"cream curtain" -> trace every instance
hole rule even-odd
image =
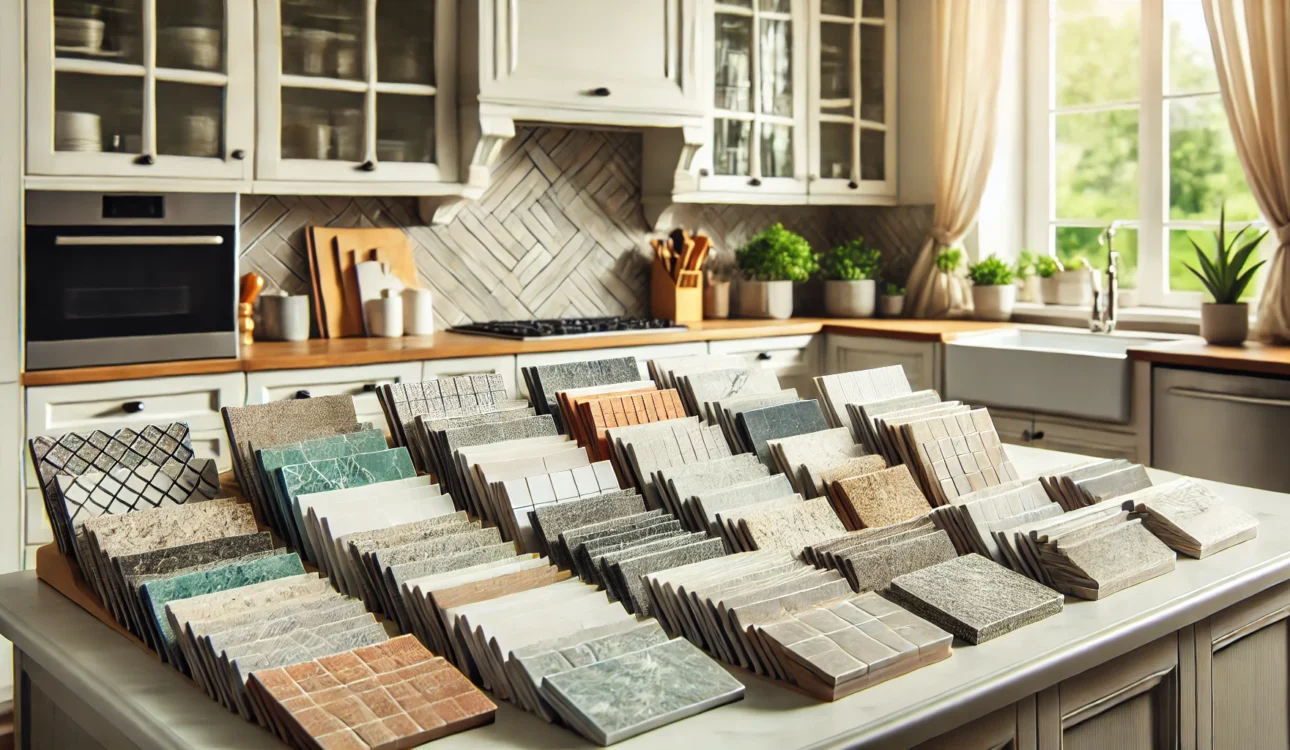
[[[1267,275],[1258,313],[1257,338],[1270,343],[1290,343],[1290,45],[1290,0],[1202,0],[1226,111],[1237,150],[1251,191],[1279,243]]]
[[[950,286],[938,279],[935,258],[941,248],[958,243],[976,218],[994,154],[996,130],[996,105],[999,93],[1008,10],[1006,0],[935,0],[933,7],[933,141],[936,175],[936,199],[933,227],[918,256],[908,282],[904,314],[917,318],[943,317],[951,311]]]

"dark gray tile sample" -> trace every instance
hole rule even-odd
[[[555,394],[564,390],[609,384],[635,382],[641,379],[641,373],[636,357],[628,357],[533,366],[526,371],[526,380],[530,380],[530,393],[537,408],[551,412],[556,402]]]
[[[87,433],[68,433],[57,438],[41,436],[30,439],[28,444],[33,466],[38,476],[43,499],[61,552],[73,555],[75,544],[73,528],[66,522],[65,513],[57,488],[56,477],[60,475],[78,476],[90,471],[106,473],[120,467],[134,467],[146,462],[158,466],[170,477],[192,479],[188,463],[194,459],[188,425],[180,421],[162,427],[149,425],[137,430],[126,428],[110,433],[97,430]]]
[[[629,516],[617,517],[604,521],[564,530],[560,534],[557,542],[551,549],[551,561],[561,567],[568,568],[572,566],[572,551],[585,541],[614,533],[673,521],[674,519],[660,510],[652,510]]]
[[[678,567],[724,556],[726,552],[725,543],[720,539],[713,538],[685,546],[631,558],[621,559],[613,565],[613,575],[626,586],[627,599],[623,601],[633,614],[650,616],[653,604],[648,595],[641,576],[658,571]]]
[[[543,698],[572,726],[589,739],[602,745],[608,745],[742,698],[745,687],[694,645],[683,639],[676,639],[662,644],[544,677],[540,691]]]
[[[769,440],[828,429],[828,424],[816,400],[804,400],[747,411],[736,416],[736,424],[743,438],[765,465],[774,470],[774,461],[767,443]]]
[[[901,605],[938,626],[973,644],[979,644],[1062,611],[1064,601],[1061,594],[976,554],[971,554],[894,578],[889,591]]]
[[[532,524],[544,546],[543,553],[554,560],[555,549],[559,547],[559,535],[567,530],[599,523],[615,518],[646,513],[644,497],[628,490],[621,493],[598,496],[571,502],[539,507],[531,512]]]
[[[449,452],[465,447],[535,437],[558,435],[551,415],[542,415],[507,421],[486,423],[444,431],[445,445]]]

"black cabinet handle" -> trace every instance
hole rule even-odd
[[[1024,430],[1021,436],[1024,442],[1030,442],[1044,439],[1045,435],[1044,431],[1040,430],[1038,431]]]
[[[311,397],[310,391],[303,389],[296,391],[294,398],[297,399],[307,399]]]
[[[589,93],[590,95],[598,97],[607,97],[611,95],[610,89],[603,87],[597,87],[599,88],[592,89]]]
[[[122,409],[125,413],[132,414],[143,412],[145,407],[143,401],[129,401],[122,404]]]
[[[768,361],[772,359],[772,355],[768,352],[762,352],[757,355],[756,359],[760,361]]]
[[[759,178],[754,178],[749,179],[748,184],[754,187],[758,187],[761,186],[762,182]]]
[[[706,168],[700,168],[698,172],[699,176],[704,177],[708,177],[710,174],[710,169]]]
[[[356,168],[362,171],[369,172],[375,171],[376,165],[374,161],[368,160],[363,163]]]
[[[376,391],[379,385],[375,383],[369,383],[362,386],[362,391],[366,393],[371,393]]]
[[[234,149],[230,155],[232,159],[239,160],[244,160],[246,156],[245,150],[241,149]]]
[[[145,154],[137,157],[133,162],[138,165],[149,166],[154,165],[156,161],[154,156],[150,154]]]
[[[853,189],[857,189],[860,185],[854,180],[852,180],[848,182],[848,188]]]

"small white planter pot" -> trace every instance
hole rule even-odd
[[[1040,277],[1040,295],[1042,303],[1052,305],[1058,304],[1058,279],[1054,276],[1052,277]]]
[[[874,316],[876,300],[876,282],[872,280],[826,280],[824,287],[824,305],[827,316],[844,318],[866,318]]]
[[[879,297],[878,306],[879,315],[884,318],[896,318],[901,317],[903,311],[905,295],[884,295]]]
[[[1056,281],[1056,287],[1055,300],[1056,304],[1071,306],[1087,306],[1091,304],[1094,285],[1094,271],[1088,270],[1071,270],[1057,272],[1053,277]],[[1049,299],[1045,294],[1045,300]]]
[[[1229,304],[1203,303],[1201,309],[1201,335],[1209,344],[1237,346],[1243,344],[1248,335],[1248,307],[1246,303]]]
[[[995,321],[1006,321],[1011,318],[1016,301],[1017,289],[1013,284],[994,286],[973,286],[972,291],[974,310],[974,317],[980,320]]]
[[[1043,304],[1045,300],[1044,297],[1044,279],[1036,275],[1032,275],[1024,280],[1021,299],[1037,304]]]
[[[739,282],[738,295],[738,310],[741,318],[786,319],[793,317],[793,281],[749,281],[745,280]]]

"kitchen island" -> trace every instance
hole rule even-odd
[[[1286,746],[1287,680],[1290,674],[1286,618],[1290,604],[1290,497],[1205,481],[1224,498],[1260,518],[1259,537],[1203,560],[1179,559],[1176,570],[1098,602],[1069,600],[1062,613],[976,647],[957,642],[952,657],[828,705],[734,670],[747,687],[746,699],[621,743],[622,748],[674,748],[694,745],[722,748],[874,747],[1021,748],[1096,747],[1265,748]],[[27,572],[0,577],[0,633],[15,643],[19,748],[253,749],[282,747],[272,735],[224,710],[177,673],[131,643]],[[590,746],[575,734],[503,703],[494,724],[437,741],[435,748],[545,748]],[[1010,446],[1009,452],[1024,475],[1071,463],[1072,455]],[[1156,483],[1173,475],[1151,471]]]

